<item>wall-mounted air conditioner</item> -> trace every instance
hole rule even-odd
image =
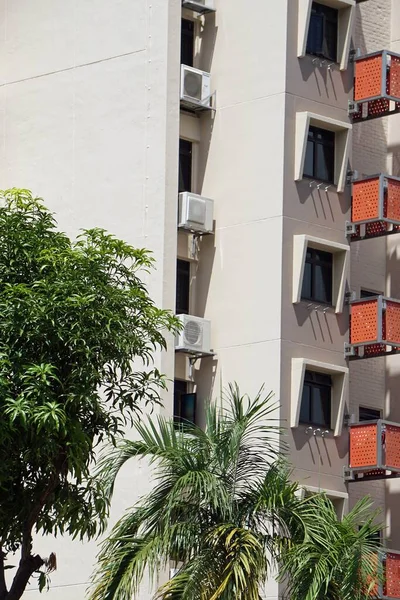
[[[186,65],[181,65],[181,91],[180,96],[182,105],[188,108],[205,110],[211,108],[211,93],[210,74]]]
[[[213,202],[212,200],[190,192],[184,192],[179,194],[178,209],[178,227],[192,232],[201,234],[213,232]]]
[[[176,316],[182,324],[183,328],[176,338],[176,350],[194,354],[211,354],[210,344],[211,324],[209,320],[189,315],[182,314]]]
[[[215,0],[182,0],[182,7],[202,14],[209,12],[215,12]]]

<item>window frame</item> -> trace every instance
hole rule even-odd
[[[349,508],[349,494],[346,492],[342,492],[334,490],[312,486],[306,486],[300,487],[300,498],[303,499],[308,496],[322,493],[326,495],[331,501],[334,505],[340,501],[341,506],[339,505],[339,510],[335,510],[337,515],[341,521],[348,512]]]
[[[347,70],[349,64],[349,60],[352,35],[355,18],[356,0],[320,0],[317,3],[339,9],[338,22],[337,62],[341,71]],[[311,7],[314,0],[298,0],[298,29],[297,52],[298,58],[303,58],[307,55],[306,51],[311,13]]]
[[[324,182],[328,184],[334,184],[335,176],[335,154],[336,136],[335,132],[315,126],[310,124],[307,136],[306,153],[305,157],[303,175],[304,178],[315,179],[321,182]],[[318,152],[318,147],[327,148],[330,150],[332,155],[331,160],[331,164],[329,164],[328,169],[331,172],[331,176],[327,178],[321,177],[318,172],[320,165],[321,158]],[[305,173],[306,161],[308,150],[310,142],[313,146],[312,155],[312,167],[313,173],[311,174]],[[324,136],[324,139],[317,139],[317,135]]]
[[[333,296],[333,276],[334,258],[332,253],[316,249],[311,246],[307,246],[302,283],[301,300],[312,302],[317,302],[328,306],[332,306]],[[330,297],[325,300],[319,299],[315,297],[315,293],[316,277],[315,272],[317,267],[329,269],[330,289]],[[311,265],[311,276],[310,274],[311,282],[311,293],[310,297],[304,296],[303,291],[305,279],[306,268],[306,264]],[[322,253],[330,256],[331,258],[330,262],[315,258],[318,253]],[[313,256],[309,261],[307,256],[310,252]]]
[[[304,375],[302,398],[300,406],[299,424],[314,425],[320,427],[324,427],[332,431],[332,391],[333,385],[332,376],[327,373],[323,373],[306,369]],[[329,390],[329,396],[327,409],[322,411],[324,414],[327,413],[328,417],[325,423],[318,423],[313,416],[313,405],[315,404],[315,400],[313,397],[313,390],[317,389],[326,392]],[[301,413],[303,408],[304,396],[304,390],[306,386],[310,387],[309,412],[309,417],[306,421],[301,418]],[[328,382],[322,383],[322,381],[318,381],[318,377],[323,378],[330,381]]]
[[[304,302],[310,302],[301,298],[307,249],[309,247],[328,252],[333,254],[332,301],[332,306],[336,314],[342,313],[344,309],[344,303],[347,281],[349,273],[350,261],[350,246],[302,234],[293,236],[293,269],[292,292],[292,303],[297,304]]]
[[[305,371],[310,370],[331,375],[332,381],[331,406],[331,425],[334,437],[338,437],[342,434],[345,407],[348,402],[349,378],[349,369],[347,366],[322,362],[306,358],[297,358],[292,358],[291,367],[291,385],[290,408],[290,427],[294,429],[299,427],[300,423],[299,419],[304,383]]]
[[[336,186],[336,192],[341,193],[345,191],[349,158],[352,140],[352,124],[349,122],[336,120],[322,115],[306,111],[296,112],[295,153],[295,168],[294,177],[295,181],[300,181],[309,178],[304,175],[304,170],[308,138],[308,134],[310,126],[335,132],[334,165],[334,181],[326,185]]]
[[[311,56],[317,56],[336,63],[338,62],[339,21],[339,9],[335,8],[314,0],[312,3],[311,8],[306,47],[306,53]],[[314,51],[310,48],[309,43],[313,20],[313,15],[318,16],[322,22],[322,42],[320,51]],[[330,56],[329,51],[327,41],[327,29],[329,23],[336,28],[334,39],[334,50]],[[327,49],[327,53],[324,53],[324,45]],[[336,18],[332,18],[334,14]]]
[[[183,258],[177,257],[176,266],[176,289],[175,310],[175,314],[185,314],[190,315],[191,303],[191,285],[192,265],[190,260]],[[180,295],[178,292],[179,275],[187,277],[187,289],[185,294],[185,298],[187,295],[187,309],[178,306],[178,302]],[[183,264],[186,265],[184,273],[183,269]]]

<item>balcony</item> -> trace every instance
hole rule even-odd
[[[352,185],[352,203],[351,222],[346,222],[346,231],[350,241],[355,241],[388,235],[400,232],[400,178],[380,174],[354,181]]]
[[[378,52],[354,58],[355,67],[354,90],[354,102],[350,103],[349,111],[354,122],[364,121],[400,112],[400,55],[389,51],[384,50]]]
[[[349,467],[345,469],[345,479],[348,481],[358,481],[378,479],[386,479],[398,477],[400,473],[400,424],[392,423],[388,421],[380,420],[375,421],[366,421],[350,425],[350,434]],[[400,561],[398,565],[400,568]]]
[[[349,343],[345,345],[345,356],[351,360],[383,356],[400,352],[400,301],[382,296],[376,296],[350,302],[350,322]]]

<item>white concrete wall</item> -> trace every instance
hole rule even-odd
[[[80,228],[103,227],[132,244],[152,249],[158,268],[147,280],[150,294],[159,306],[173,309],[175,293],[176,246],[177,158],[179,127],[179,86],[180,0],[114,0],[110,2],[106,0],[0,0],[0,185],[3,189],[13,186],[30,188],[35,195],[42,196],[47,204],[56,214],[61,228],[74,236]],[[97,548],[96,541],[90,544],[50,538],[36,542],[38,552],[57,552],[58,571],[52,575],[52,586],[47,598],[80,600],[84,598]],[[142,465],[130,464],[122,473],[113,506],[113,520],[120,517],[125,507],[130,506],[150,487],[150,472]],[[170,338],[170,351],[166,354],[156,356],[156,365],[172,379],[174,364],[173,342]],[[172,389],[164,397],[165,411],[172,414]],[[26,597],[38,596],[33,581]],[[145,600],[151,596],[145,586],[139,600]]]

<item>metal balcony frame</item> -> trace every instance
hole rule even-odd
[[[390,467],[384,464],[383,457],[383,452],[382,435],[384,431],[384,427],[387,425],[398,427],[400,428],[400,424],[382,419],[377,420],[365,421],[349,424],[349,429],[356,427],[377,424],[377,437],[380,442],[377,449],[377,460],[376,464],[364,468],[362,467],[344,467],[344,478],[346,482],[368,481],[375,480],[392,479],[400,476],[400,468]],[[363,472],[367,473],[376,470],[386,471],[386,474],[376,474],[363,476]],[[391,474],[387,474],[388,470]]]
[[[380,295],[374,296],[376,297],[362,298],[350,301],[349,304],[351,306],[358,303],[364,303],[378,298],[378,334],[377,339],[369,341],[354,343],[345,343],[345,357],[351,360],[360,360],[368,358],[372,358],[389,355],[392,353],[396,353],[400,351],[400,342],[391,342],[383,339],[382,333],[383,325],[383,313],[386,309],[386,302],[388,301],[400,304],[400,300]],[[360,356],[355,353],[355,349],[367,346],[371,346],[374,345],[384,345],[392,348],[391,352],[384,351],[368,356]]]
[[[400,112],[400,106],[395,107],[390,111],[390,105],[388,110],[379,114],[362,115],[363,110],[363,106],[373,101],[380,100],[386,100],[398,103],[400,103],[400,97],[390,95],[386,92],[387,80],[388,58],[390,55],[400,59],[400,54],[387,50],[383,50],[359,56],[356,55],[353,59],[354,64],[355,62],[382,55],[381,91],[380,95],[373,96],[360,100],[355,100],[349,101],[349,116],[353,118],[353,123],[362,122],[386,116]],[[356,114],[361,110],[361,116],[357,118]]]
[[[378,596],[379,600],[395,600],[394,596],[388,596],[384,595],[384,591],[383,580],[385,579],[386,575],[385,571],[384,562],[387,558],[387,555],[390,554],[400,555],[400,552],[397,550],[383,548],[378,551],[378,572],[380,576],[377,586],[378,590]]]
[[[400,225],[400,221],[390,219],[384,216],[385,191],[388,187],[388,180],[394,180],[400,182],[400,177],[391,176],[383,173],[379,173],[358,179],[352,182],[354,183],[367,181],[373,179],[379,178],[378,217],[355,222],[351,221],[346,221],[346,234],[348,237],[350,242],[354,241],[358,241],[366,239],[372,239],[397,233],[400,232],[396,229],[390,229],[379,234],[369,235],[365,232],[358,235],[357,232],[357,228],[372,223],[385,223],[393,226]]]

